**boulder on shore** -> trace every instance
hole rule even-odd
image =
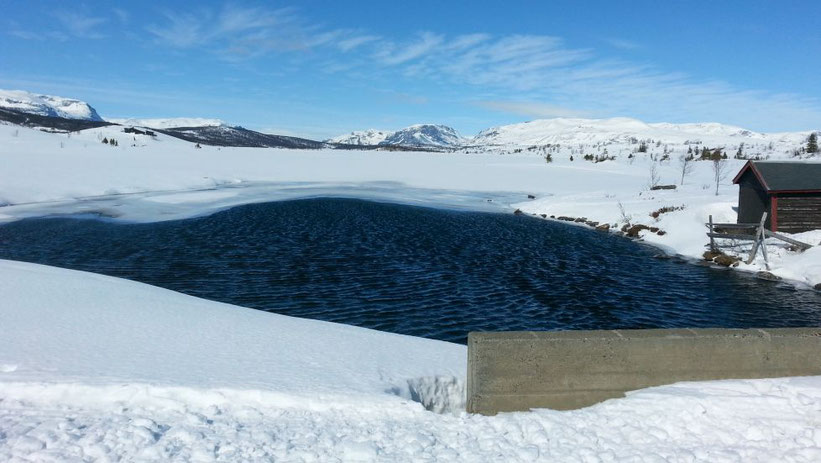
[[[724,254],[719,254],[721,255],[716,256],[713,260],[716,264],[727,267],[733,266],[737,266],[740,259],[737,257]]]
[[[633,226],[626,230],[626,234],[630,237],[637,238],[639,237],[639,232],[643,230],[648,230],[651,228],[647,226],[642,224],[636,224],[638,225],[633,225]]]

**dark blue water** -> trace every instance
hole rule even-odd
[[[345,323],[387,331],[462,342],[470,330],[527,330],[677,327],[768,327],[821,325],[821,294],[754,279],[731,271],[711,269],[674,260],[653,258],[659,252],[625,239],[577,227],[521,216],[441,210],[345,199],[314,199],[242,206],[202,218],[147,224],[121,224],[108,221],[68,218],[30,219],[0,226],[0,257],[96,272],[131,279],[214,300],[290,315]]]

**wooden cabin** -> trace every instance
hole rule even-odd
[[[739,185],[738,223],[759,223],[763,212],[769,213],[765,226],[772,231],[795,233],[821,228],[821,163],[791,162],[748,161],[734,179],[733,183]]]

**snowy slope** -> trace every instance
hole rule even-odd
[[[389,136],[394,132],[375,130],[377,129],[369,129],[364,131],[354,131],[348,134],[342,135],[326,140],[328,143],[336,143],[350,145],[377,145],[385,140]]]
[[[4,294],[0,310],[0,363],[10,375],[1,375],[0,380],[53,381],[81,378],[107,384],[125,381],[204,388],[262,389],[298,395],[342,394],[349,397],[361,394],[381,394],[393,387],[406,387],[409,379],[440,375],[463,378],[465,371],[465,346],[371,330],[345,325],[290,317],[205,300],[140,283],[105,276],[25,263],[0,260],[0,294]]]
[[[59,117],[71,119],[81,119],[95,121],[103,121],[94,108],[87,103],[79,100],[47,95],[41,95],[19,90],[0,90],[0,108],[4,108],[22,112],[44,116]]]
[[[149,119],[127,118],[109,118],[107,121],[122,125],[139,127],[143,127],[159,129],[163,129],[183,127],[200,127],[223,126],[228,126],[225,122],[219,119],[197,118],[159,118]]]
[[[768,134],[756,132],[733,126],[716,123],[698,123],[682,124],[660,123],[646,123],[636,119],[626,118],[596,119],[557,118],[538,120],[486,129],[469,141],[473,145],[534,145],[557,144],[569,145],[580,144],[603,144],[630,143],[636,140],[650,140],[680,145],[686,142],[700,142],[708,146],[735,145],[742,143],[785,143],[800,144],[808,136],[809,132],[782,133]]]
[[[208,301],[127,280],[0,259],[0,461],[647,461],[821,461],[821,431],[817,425],[821,408],[821,377],[681,383],[643,390],[578,411],[539,410],[486,417],[461,412],[466,364],[465,346],[280,315]]]
[[[389,136],[379,144],[386,145],[417,146],[456,147],[463,145],[463,139],[454,129],[443,125],[423,124],[416,124],[395,132]]]

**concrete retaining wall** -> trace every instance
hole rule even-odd
[[[788,328],[784,329],[691,329],[592,331],[469,333],[468,340],[467,410],[472,413],[493,414],[504,411],[518,411],[532,408],[573,409],[588,406],[610,398],[622,397],[626,391],[683,381],[821,375],[821,328]]]

